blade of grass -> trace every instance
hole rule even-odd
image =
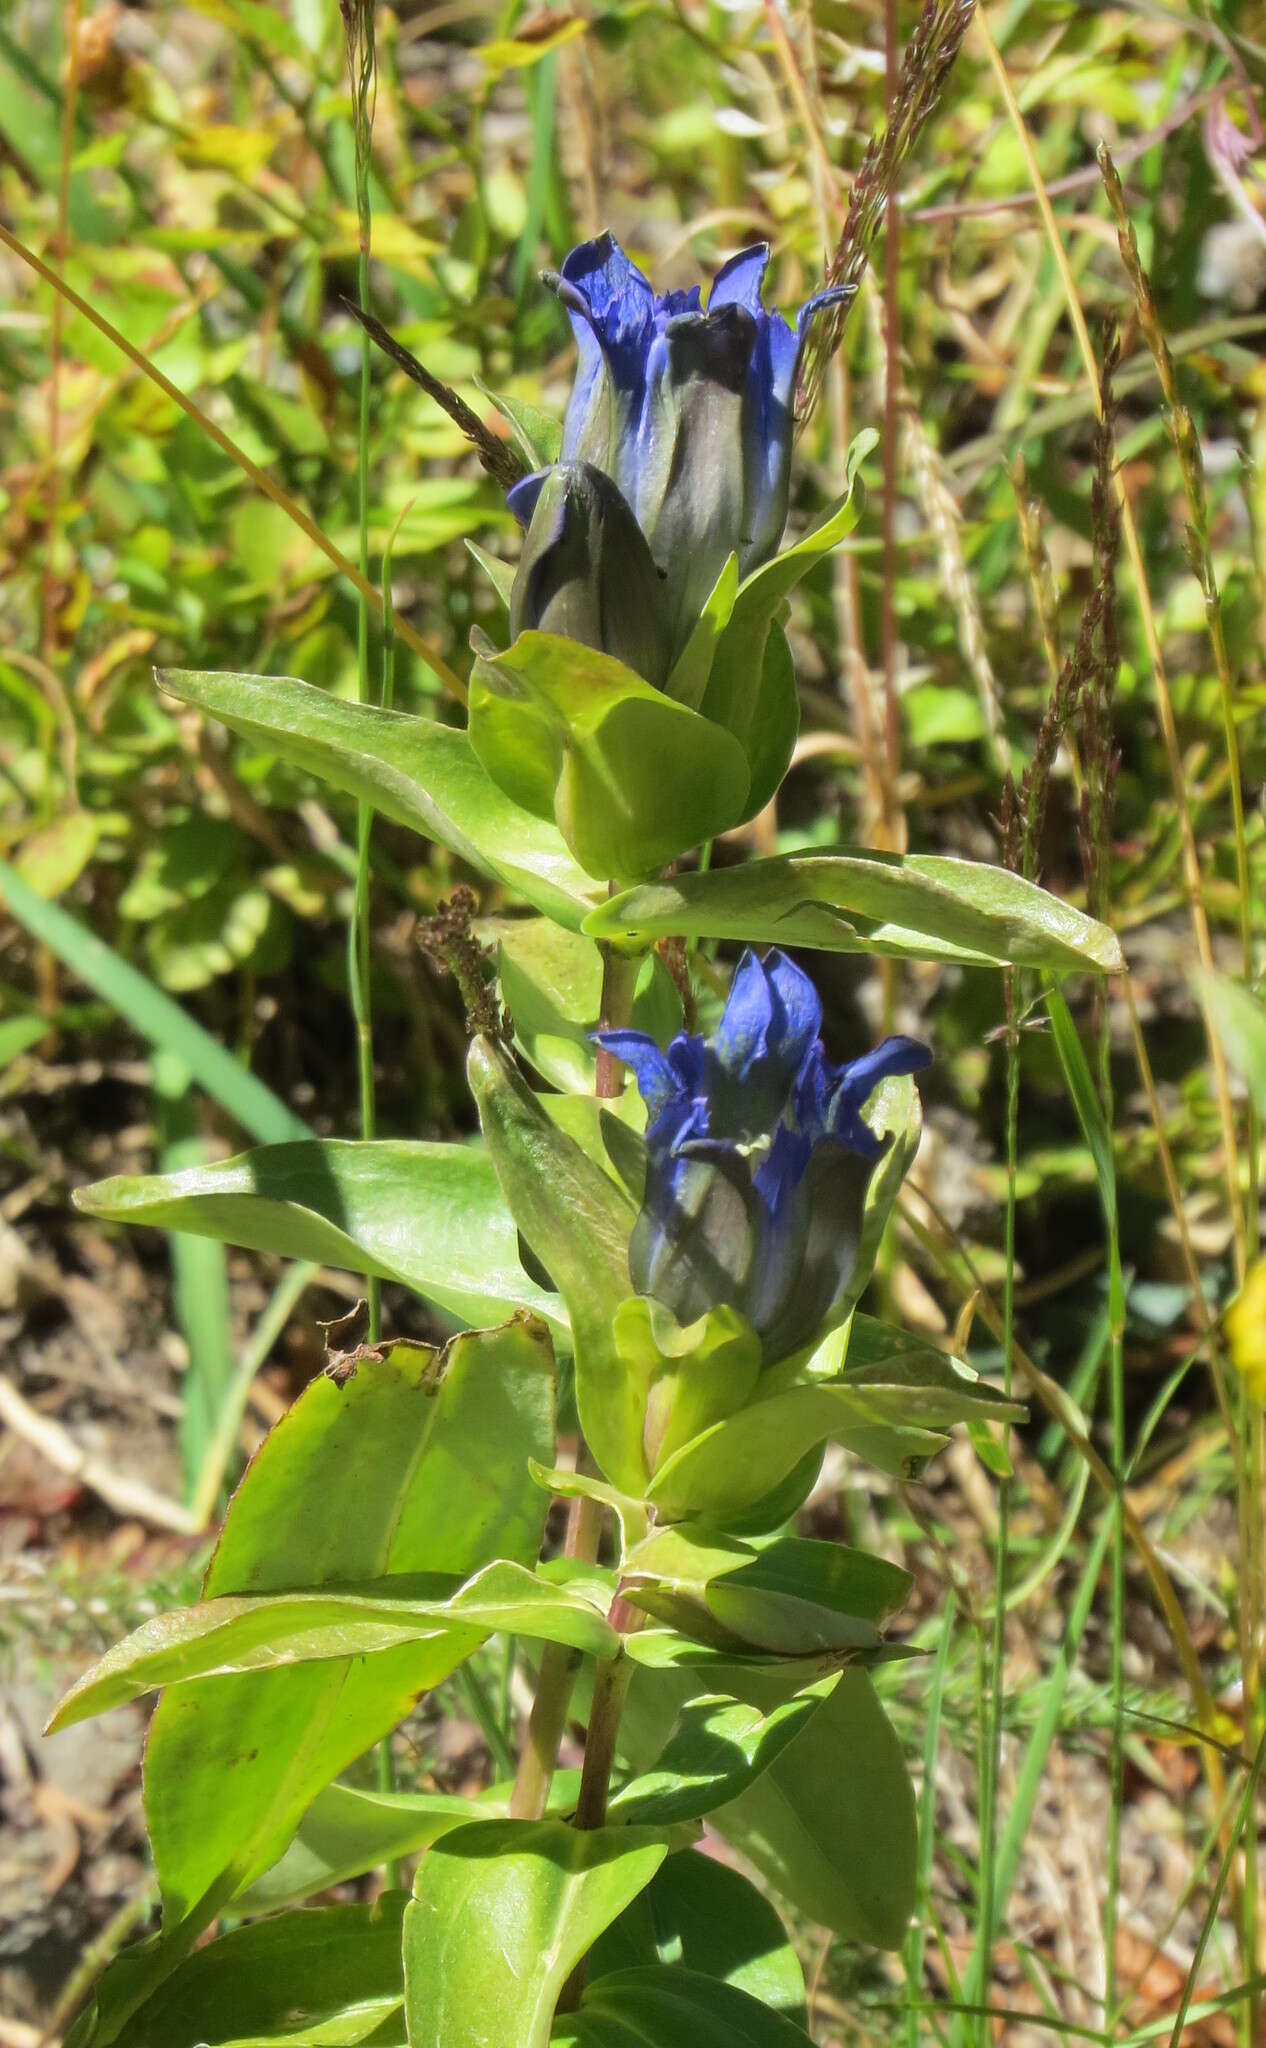
[[[1259,1740],[1224,1851],[1174,2021],[1170,2038],[1171,2048],[1181,2048],[1195,1987],[1212,1932],[1216,1924],[1221,1902],[1239,1843],[1246,1829],[1266,1755],[1266,1728]],[[1260,1986],[1254,1986],[1249,1994],[1254,2009],[1260,2000]]]
[[[1186,784],[1170,692],[1133,509],[1119,470],[1116,479],[1122,533],[1135,587],[1140,622],[1153,682],[1180,837],[1189,907],[1200,965],[1209,971],[1213,963],[1210,933],[1203,899],[1199,853],[1186,796]],[[1097,363],[1067,255],[1024,116],[1015,97],[1005,65],[982,10],[976,10],[975,23],[1028,171],[1051,250],[1059,272],[1073,329],[1098,417],[1103,417]],[[1240,1277],[1244,1271],[1246,1239],[1244,1210],[1240,1199],[1237,1140],[1226,1063],[1221,1041],[1207,1004],[1201,1005],[1222,1135],[1226,1183]]]
[[[172,1312],[187,1349],[188,1361],[183,1380],[180,1437],[187,1500],[192,1502],[200,1472],[232,1384],[233,1361],[229,1337],[230,1310],[226,1252],[223,1243],[179,1231],[167,1232],[172,1272]],[[160,1138],[158,1171],[173,1172],[205,1162],[207,1154],[192,1107],[190,1071],[178,1055],[160,1048],[153,1061],[153,1078]]]
[[[233,1447],[251,1387],[296,1305],[320,1269],[308,1263],[297,1263],[287,1268],[258,1320],[226,1386],[191,1494],[190,1507],[196,1528],[202,1529],[210,1523],[233,1453]]]
[[[931,1880],[935,1839],[936,1805],[936,1766],[949,1651],[955,1617],[955,1598],[952,1588],[947,1593],[926,1705],[927,1718],[923,1752],[923,1780],[919,1808],[916,1918],[906,1941],[904,1959],[910,2003],[907,2019],[907,2048],[919,2048],[918,1999],[922,1983],[927,1921],[931,1908]]]
[[[109,1004],[149,1042],[179,1058],[193,1079],[243,1130],[262,1143],[313,1135],[308,1126],[177,1004],[93,932],[57,904],[43,899],[5,862],[0,859],[0,903],[40,943],[47,946],[66,968]]]
[[[342,8],[352,97],[356,210],[358,222],[358,295],[361,313],[370,315],[369,267],[372,235],[370,184],[371,148],[376,76],[374,0],[359,0]],[[361,1138],[369,1142],[377,1134],[371,1000],[371,939],[369,883],[373,809],[363,798],[357,804],[357,875],[348,938],[348,979],[356,1036]],[[373,701],[369,670],[369,460],[371,387],[371,336],[362,325],[357,456],[359,570],[357,626],[358,701],[366,705]],[[368,1341],[374,1345],[381,1338],[381,1282],[377,1275],[366,1275]]]

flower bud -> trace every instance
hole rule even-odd
[[[860,1114],[881,1079],[920,1071],[932,1055],[910,1038],[888,1038],[873,1052],[837,1069],[827,1061],[820,1039],[821,1006],[811,982],[785,955],[774,951],[762,962],[749,949],[738,968],[719,1028],[710,1038],[679,1034],[664,1053],[645,1033],[605,1031],[599,1041],[631,1067],[648,1110],[646,1187],[630,1246],[630,1277],[636,1290],[669,1308],[680,1324],[690,1324],[722,1305],[743,1315],[759,1335],[766,1365],[788,1356],[823,1333],[854,1279],[869,1179],[882,1148]]]
[[[662,586],[646,541],[628,505],[611,479],[587,462],[570,462],[525,480],[511,492],[511,507],[528,527],[509,602],[511,639],[528,629],[565,637],[615,657],[656,688],[662,685],[668,672],[669,650]]]
[[[571,251],[559,273],[546,276],[569,313],[580,356],[564,428],[562,459],[595,465],[614,481],[642,529],[664,584],[673,658],[681,651],[724,564],[733,552],[744,576],[777,552],[787,515],[796,381],[809,328],[817,311],[850,295],[851,288],[830,288],[807,301],[792,327],[780,314],[765,311],[761,295],[769,251],[763,243],[740,252],[717,274],[704,312],[699,286],[659,296],[608,233]]]

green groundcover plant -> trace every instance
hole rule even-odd
[[[860,440],[843,500],[784,548],[796,383],[814,320],[852,287],[811,298],[793,325],[763,304],[764,248],[735,256],[709,289],[658,296],[607,235],[574,250],[553,282],[575,328],[579,368],[565,423],[512,421],[532,468],[509,493],[526,535],[516,571],[489,564],[506,606],[505,645],[477,642],[465,731],[272,677],[167,672],[163,688],[458,855],[519,906],[490,936],[455,902],[442,932],[468,998],[476,1143],[286,1141],[185,1173],[105,1182],[80,1197],[95,1214],[193,1232],[406,1284],[462,1330],[444,1349],[373,1342],[336,1357],[272,1432],[235,1493],[197,1605],[147,1622],[83,1676],[57,1711],[56,1727],[161,1688],[145,1751],[145,1807],[164,1909],[161,1933],[111,1965],[71,2039],[136,2048],[261,2043],[610,2048],[804,2042],[804,1981],[770,1894],[845,1937],[895,1947],[914,1905],[916,1816],[905,1762],[869,1679],[910,1581],[885,1559],[791,1533],[829,1441],[888,1474],[916,1471],[954,1427],[1018,1412],[956,1359],[858,1309],[921,1128],[915,1078],[932,1053],[902,1037],[833,1064],[812,979],[783,947],[1103,975],[1120,963],[1111,933],[1012,872],[948,858],[814,853],[713,867],[693,855],[767,805],[790,761],[798,712],[785,620],[789,592],[855,523]],[[372,1789],[351,1768],[494,1634],[514,1638],[536,1681],[513,1772],[477,1799]],[[306,1905],[335,1885],[418,1856],[411,1896],[390,1887],[372,1904]],[[764,1889],[699,1850],[704,1823],[764,1878]],[[585,1729],[582,1769],[557,1768],[567,1726]],[[555,1450],[560,1408],[582,1446],[573,1468]],[[566,1537],[542,1555],[550,1502],[565,1501]],[[743,949],[728,983],[707,941]]]

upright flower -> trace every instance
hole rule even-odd
[[[630,1276],[636,1291],[661,1301],[684,1325],[725,1304],[744,1314],[760,1335],[767,1363],[786,1356],[821,1332],[844,1297],[855,1270],[866,1187],[882,1148],[861,1113],[882,1079],[919,1072],[932,1058],[928,1048],[906,1037],[890,1037],[873,1051],[839,1068],[828,1063],[820,1038],[821,1004],[811,981],[777,950],[761,960],[749,949],[739,965],[719,1027],[711,1037],[678,1035],[664,1052],[648,1035],[626,1029],[600,1033],[600,1043],[631,1067],[648,1110],[646,1188],[630,1247]]]
[[[663,585],[663,611],[672,652],[680,652],[729,554],[736,553],[742,575],[759,566],[778,549],[787,516],[795,388],[803,349],[815,313],[852,293],[853,286],[821,291],[801,308],[793,326],[761,302],[769,247],[757,244],[727,261],[712,284],[705,311],[699,286],[659,295],[607,232],[570,252],[559,273],[545,277],[569,312],[580,358],[564,426],[560,463],[593,465],[612,479],[633,513]],[[526,528],[536,512],[541,478],[536,475],[513,487],[508,501]]]

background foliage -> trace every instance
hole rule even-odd
[[[1110,906],[1132,973],[1111,1004],[1112,1134],[1077,1099],[1076,1043],[1021,1000],[1014,1254],[1006,1256],[1007,1022],[999,976],[817,956],[840,1051],[887,1019],[935,1044],[922,1156],[879,1282],[891,1313],[999,1372],[997,1300],[1012,1286],[1021,1351],[1042,1373],[999,1530],[999,1447],[963,1444],[915,1488],[833,1467],[805,1526],[877,1546],[916,1572],[910,1636],[933,1660],[887,1667],[880,1690],[924,1781],[922,1914],[901,1968],[803,1929],[817,2038],[983,2038],[973,2004],[1033,2016],[1034,2038],[1098,2026],[1106,1971],[1127,1995],[1122,2039],[1182,2028],[1185,1995],[1206,2040],[1247,2038],[1260,1960],[1250,1859],[1216,1882],[1258,1734],[1260,1423],[1216,1334],[1257,1238],[1247,1096],[1261,1039],[1223,1023],[1231,1072],[1212,1059],[1193,975],[1193,875],[1217,966],[1234,974],[1261,937],[1263,842],[1262,374],[1266,241],[1256,170],[1266,31],[1252,6],[1010,4],[973,30],[901,189],[900,233],[865,292],[800,453],[793,518],[802,524],[840,491],[850,431],[876,425],[866,513],[842,556],[808,575],[792,618],[803,718],[794,774],[743,836],[761,852],[865,843],[998,859],[1003,769],[1021,774],[1097,577],[1091,530],[1095,398],[1068,291],[1100,356],[1104,319],[1122,327],[1115,451],[1136,525],[1144,585],[1123,561]],[[58,300],[6,246],[0,319],[0,890],[10,906],[0,975],[6,1251],[5,1550],[17,1593],[4,1623],[20,1684],[84,1638],[142,1618],[151,1576],[187,1573],[189,1544],[112,1549],[118,1527],[200,1531],[254,1424],[321,1359],[311,1317],[339,1312],[330,1278],[182,1238],[123,1244],[67,1212],[70,1186],[122,1164],[176,1164],[256,1138],[351,1132],[358,1112],[346,934],[356,862],[355,808],[153,688],[151,667],[268,671],[356,694],[357,602],[329,551],[355,561],[359,336],[342,305],[357,279],[351,107],[337,7],[320,0],[131,7],[19,0],[0,21],[0,221],[71,283],[93,314]],[[779,304],[807,296],[840,232],[851,175],[885,104],[885,32],[909,36],[912,5],[721,6],[690,0],[551,14],[451,0],[379,14],[373,186],[373,303],[396,335],[492,422],[483,387],[558,411],[571,365],[565,322],[535,272],[604,223],[666,283],[687,281],[745,239],[775,244]],[[464,541],[513,560],[512,521],[457,429],[385,361],[370,418],[372,578],[390,541],[398,704],[442,710],[495,601]],[[380,825],[370,901],[380,1131],[447,1138],[471,1128],[460,1006],[414,942],[461,864]],[[76,1944],[148,1903],[135,1863],[104,1896],[63,1880],[60,1906],[35,1908],[13,1995],[24,2024],[47,2019]],[[1207,522],[1191,496],[1093,154],[1107,138],[1204,457]],[[1125,1323],[1120,1433],[1132,1537],[1114,1598],[1101,1459],[1113,1460],[1104,1162],[1114,1162]],[[1076,830],[1078,762],[1058,756],[1035,856],[1047,887],[1085,902]],[[486,1688],[441,1708],[495,1752],[515,1697],[489,1652]],[[1237,836],[1217,640],[1206,629],[1213,576],[1247,807]],[[1126,1689],[1124,1803],[1110,1827],[1113,1668]],[[50,1490],[48,1463],[90,1449],[97,1467]],[[437,1333],[389,1286],[388,1327]],[[1120,1912],[1102,1901],[1107,1835],[1121,1864]],[[100,328],[104,319],[169,381],[163,391]],[[1145,1557],[1162,1558],[1176,1600],[1158,1608]],[[897,317],[887,410],[884,292]],[[999,1559],[1009,1591],[1001,1641],[992,1621]],[[1089,991],[1071,983],[1075,1022],[1092,1031]],[[15,1778],[13,1838],[35,1834]],[[71,1813],[92,1858],[109,1838]]]

